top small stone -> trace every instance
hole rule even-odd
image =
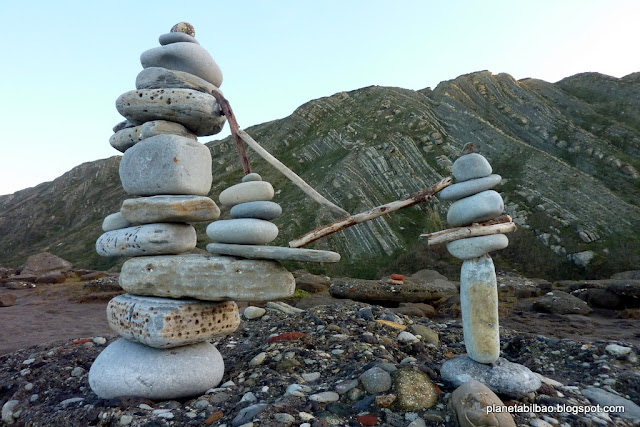
[[[262,177],[259,174],[255,173],[249,173],[242,178],[242,182],[261,181],[262,181]]]
[[[488,161],[482,155],[475,153],[471,153],[459,157],[453,164],[453,175],[458,182],[465,181],[476,178],[482,178],[492,174],[492,168]]]
[[[180,22],[172,27],[170,31],[171,32],[178,32],[187,34],[193,37],[195,37],[195,31],[194,27],[190,23],[184,22]]]

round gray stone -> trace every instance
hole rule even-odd
[[[522,397],[536,390],[541,386],[541,382],[535,374],[528,368],[522,365],[510,362],[503,358],[499,358],[493,364],[487,364],[479,363],[466,356],[461,356],[445,361],[442,365],[440,373],[443,380],[457,387],[468,381],[475,380],[483,383],[495,393],[509,396],[517,398]]]
[[[214,254],[227,255],[253,259],[262,259],[283,260],[305,262],[317,262],[321,263],[328,262],[336,262],[340,261],[340,254],[335,252],[309,249],[254,245],[211,243],[206,246],[206,250]]]
[[[500,175],[493,174],[482,178],[473,179],[451,185],[447,187],[438,193],[438,197],[444,200],[454,201],[480,192],[488,190],[500,183],[502,179]]]
[[[482,155],[475,153],[470,153],[460,157],[453,163],[452,170],[454,176],[457,181],[465,181],[476,178],[486,177],[492,173],[492,168],[488,161]]]
[[[162,120],[179,123],[198,136],[206,136],[218,133],[222,130],[226,119],[221,112],[220,106],[212,95],[189,89],[177,88],[169,88],[165,89],[145,89],[126,92],[116,99],[116,108],[120,114],[137,126],[149,121]]]
[[[242,178],[242,182],[258,181],[262,181],[262,177],[259,174],[255,173],[249,173]]]
[[[495,235],[479,236],[456,240],[451,242],[448,242],[446,246],[450,254],[460,259],[465,260],[479,257],[489,252],[506,248],[509,242],[507,236],[503,234],[497,234]]]
[[[120,212],[116,212],[107,216],[104,220],[102,226],[103,231],[107,232],[124,228],[131,227],[132,223],[126,220]]]
[[[238,204],[232,207],[230,213],[233,218],[255,218],[265,220],[271,220],[280,217],[282,213],[282,207],[277,203],[269,201],[256,201],[252,202],[249,202]]]
[[[360,381],[365,389],[369,394],[382,393],[388,391],[392,385],[392,379],[390,374],[381,368],[376,366],[364,372],[359,378]]]
[[[192,36],[188,34],[180,32],[171,32],[169,33],[163,34],[159,36],[159,42],[162,46],[173,43],[182,42],[186,42],[199,44],[199,42]]]
[[[252,218],[243,218],[241,219],[221,220],[213,222],[207,227],[206,232],[207,235],[213,242],[236,244],[257,245],[271,243],[277,236],[279,231],[277,226],[271,222]]]
[[[175,135],[159,135],[141,141],[125,152],[120,163],[119,172],[124,190],[130,194],[145,196],[162,195],[207,195],[211,187],[212,181],[211,157],[208,147],[196,141]]]
[[[132,223],[141,224],[163,222],[190,222],[209,221],[217,219],[220,214],[220,210],[213,200],[208,197],[200,196],[164,195],[159,196],[145,197],[124,200],[121,209],[122,216]]]
[[[127,396],[161,400],[175,399],[199,395],[219,384],[224,374],[224,363],[221,355],[213,345],[206,342],[170,349],[157,349],[121,338],[111,344],[96,358],[89,372],[89,383],[93,391],[100,397],[104,399]]]
[[[221,204],[232,207],[238,204],[255,201],[268,201],[274,198],[274,189],[270,183],[263,181],[250,181],[237,184],[227,188],[220,193],[219,199]]]
[[[140,59],[143,68],[154,67],[160,67],[189,73],[197,76],[219,87],[221,86],[223,79],[221,70],[208,52],[203,47],[198,44],[189,42],[176,42],[170,44],[150,49],[142,53]]]
[[[107,257],[114,256],[136,256],[170,254],[178,254],[190,251],[196,247],[197,240],[195,228],[189,224],[171,223],[160,223],[156,224],[148,224],[110,231],[101,235],[96,242],[96,250],[99,255]]]
[[[496,192],[492,190],[487,190],[459,200],[451,204],[447,216],[447,221],[452,227],[456,227],[484,221],[500,216],[504,209],[504,203],[500,195]]]

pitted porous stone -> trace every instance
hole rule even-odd
[[[295,280],[292,274],[276,261],[262,260],[247,260],[230,257],[190,254],[191,255],[143,257],[134,258],[126,261],[122,267],[119,280],[123,289],[133,294],[175,298],[187,297],[211,301],[233,300],[238,301],[271,301],[291,296],[295,289]]]
[[[171,28],[170,32],[174,33],[178,32],[180,33],[184,33],[190,35],[191,37],[195,37],[195,29],[193,25],[187,22],[181,22],[176,24]]]
[[[110,327],[124,338],[156,348],[172,348],[206,341],[232,333],[238,328],[240,321],[237,304],[231,300],[220,303],[140,296],[129,294],[125,294],[112,298],[107,307],[107,319]]]
[[[211,156],[208,148],[199,142],[175,135],[159,135],[141,141],[126,151],[122,157],[119,168],[119,172],[124,190],[130,194],[143,196],[164,195],[207,195],[211,187],[212,181]]]
[[[151,89],[178,88],[194,90],[209,94],[218,88],[216,86],[199,77],[192,74],[180,71],[171,70],[159,67],[149,67],[141,71],[136,78],[136,89]]]
[[[101,235],[96,242],[96,250],[99,255],[107,257],[112,256],[137,256],[167,254],[178,254],[186,252],[195,248],[197,241],[195,228],[188,224],[162,223],[148,224],[110,231]]]
[[[226,119],[221,113],[220,107],[212,95],[189,89],[171,88],[167,89],[149,89],[130,91],[123,94],[116,100],[116,107],[119,113],[136,125],[140,125],[147,121],[160,120],[165,120],[179,123],[198,136],[206,136],[219,133],[222,129]]]
[[[487,190],[459,200],[451,204],[448,211],[447,218],[447,222],[453,227],[468,225],[476,222],[480,222],[495,218],[501,215],[504,209],[504,204],[501,196],[496,192],[492,190]]]
[[[145,197],[124,200],[121,209],[122,216],[132,223],[141,224],[163,222],[195,222],[215,220],[220,216],[220,210],[213,200],[208,197],[200,196],[164,195]]]
[[[223,79],[222,72],[207,50],[198,44],[189,42],[177,42],[153,48],[142,53],[140,57],[140,61],[143,68],[154,67],[160,67],[189,73],[197,76],[209,82],[218,87],[221,86]]]
[[[207,235],[212,241],[221,243],[254,245],[267,244],[276,239],[279,231],[277,226],[271,222],[259,219],[251,218],[243,218],[239,219],[235,219],[215,221],[208,225],[206,231]]]
[[[88,380],[92,390],[100,397],[104,399],[127,396],[132,397],[139,397],[157,400],[170,400],[200,395],[219,384],[224,374],[224,363],[221,355],[213,345],[206,342],[170,349],[158,349],[121,338],[109,345],[96,359],[90,369]]]
[[[500,175],[493,174],[486,177],[474,179],[454,184],[447,187],[438,193],[438,197],[444,200],[449,200],[454,201],[492,188],[496,185],[500,183],[502,179]]]
[[[269,201],[256,201],[252,202],[249,202],[238,204],[232,207],[230,211],[232,218],[255,218],[265,220],[272,220],[281,216],[282,212],[282,208],[279,204]]]
[[[197,137],[186,129],[182,124],[161,120],[154,120],[135,127],[122,129],[111,136],[109,141],[112,147],[123,153],[138,142],[151,137],[163,134],[170,134],[182,136],[197,141]]]
[[[163,34],[159,36],[159,43],[164,46],[165,45],[178,42],[187,42],[199,44],[199,42],[192,36],[186,33],[178,32],[171,32],[169,33]]]
[[[329,251],[307,249],[257,245],[211,243],[206,246],[207,251],[213,254],[227,255],[253,259],[261,259],[284,260],[304,262],[317,262],[321,263],[328,262],[336,262],[340,261],[340,254],[335,252]]]
[[[482,155],[475,153],[470,153],[460,157],[453,163],[452,170],[454,176],[457,181],[465,181],[476,178],[486,177],[492,173],[492,168],[488,161]]]
[[[509,242],[507,236],[503,234],[497,234],[491,235],[473,237],[461,239],[450,242],[447,243],[447,248],[451,255],[463,260],[471,259],[479,257],[489,252],[506,248]]]
[[[461,269],[460,282],[460,300],[463,324],[464,343],[468,354],[473,360],[482,363],[491,363],[498,359],[500,351],[497,284],[494,266],[491,257],[484,255],[480,257],[464,261]]]
[[[268,201],[273,199],[275,193],[271,183],[264,181],[247,181],[231,186],[221,192],[219,198],[221,204],[232,207],[238,204],[255,201]]]
[[[122,216],[121,212],[117,212],[107,216],[104,220],[102,225],[102,229],[106,232],[129,227],[133,224],[128,221]]]

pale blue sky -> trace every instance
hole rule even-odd
[[[506,72],[518,79],[530,76],[552,82],[580,72],[595,71],[619,77],[640,70],[637,44],[640,39],[640,1],[514,1],[299,1],[192,1],[180,3],[173,1],[44,1],[20,2],[0,0],[5,32],[0,59],[3,100],[0,104],[1,151],[0,195],[52,180],[81,163],[120,154],[109,145],[112,126],[122,120],[114,106],[117,96],[134,88],[136,74],[141,70],[139,54],[158,45],[157,38],[179,21],[189,21],[196,27],[196,38],[212,55],[224,73],[223,93],[230,100],[242,128],[284,117],[309,100],[371,85],[395,86],[417,90],[474,71],[487,69],[494,73]]]

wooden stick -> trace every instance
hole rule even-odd
[[[406,198],[380,206],[318,228],[294,240],[289,242],[289,246],[293,248],[301,247],[321,238],[357,224],[371,220],[388,213],[426,201],[431,200],[434,195],[452,183],[452,178],[448,177],[427,188]]]
[[[251,173],[251,169],[242,139],[238,136],[239,126],[231,107],[228,101],[219,90],[215,89],[211,91],[211,92],[220,106],[223,113],[226,117],[229,123],[230,128],[236,147],[245,175]]]
[[[240,138],[259,155],[266,161],[288,178],[304,192],[317,202],[323,205],[341,216],[349,217],[351,215],[346,211],[328,200],[315,190],[300,177],[261,146],[248,134],[244,130],[238,129],[237,133]]]
[[[428,237],[428,246],[431,246],[470,237],[505,233],[515,231],[517,227],[509,215],[505,215],[482,223],[475,223],[469,226],[461,227],[420,235],[420,237]]]

